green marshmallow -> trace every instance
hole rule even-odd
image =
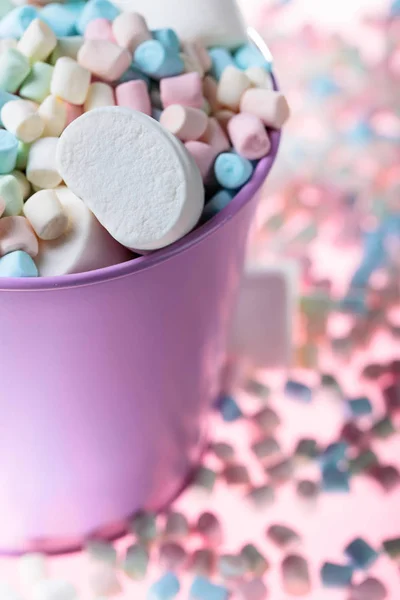
[[[31,145],[23,142],[19,140],[18,147],[16,165],[16,169],[23,171],[26,169],[27,165],[28,157]]]
[[[53,51],[50,57],[49,61],[51,65],[55,65],[55,64],[59,58],[67,56],[77,61],[77,56],[80,49],[83,44],[84,38],[81,36],[71,36],[69,37],[62,37],[58,38],[56,47]]]
[[[30,65],[27,58],[15,48],[9,48],[0,55],[0,89],[10,93],[15,93],[21,84],[26,78],[30,71]]]
[[[19,93],[21,97],[41,104],[50,93],[50,85],[53,72],[53,67],[43,62],[37,62],[33,64],[30,73],[21,86]]]
[[[16,216],[21,214],[23,206],[23,198],[20,185],[17,179],[11,175],[0,176],[0,195],[5,201],[6,206],[3,215],[4,217],[11,216]]]

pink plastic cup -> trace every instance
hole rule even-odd
[[[1,417],[0,454],[0,551],[9,555],[29,551],[62,552],[78,548],[87,535],[116,536],[125,532],[129,517],[140,508],[157,510],[168,504],[182,488],[199,459],[207,438],[207,415],[218,394],[230,320],[242,269],[250,224],[257,205],[257,193],[270,170],[278,150],[280,135],[276,130],[271,133],[272,153],[260,162],[251,181],[219,215],[172,246],[137,260],[88,273],[55,278],[27,279],[0,279],[0,395]]]

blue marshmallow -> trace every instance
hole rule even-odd
[[[172,52],[157,40],[148,40],[139,45],[136,50],[134,56],[134,64],[146,74],[155,79],[159,79],[181,75],[184,71],[184,64],[178,53]]]
[[[345,550],[345,553],[352,563],[355,568],[362,569],[368,569],[376,561],[378,557],[378,553],[366,542],[361,538],[357,538],[347,546]]]
[[[180,42],[178,37],[175,31],[169,28],[154,30],[151,32],[154,39],[161,43],[164,47],[171,51],[175,53],[180,53]]]
[[[232,201],[233,197],[231,193],[226,190],[221,190],[209,200],[205,206],[202,215],[202,221],[207,221],[213,217],[221,211]]]
[[[229,51],[225,48],[220,47],[216,47],[208,50],[212,63],[211,74],[218,82],[221,77],[225,69],[229,66],[234,66],[234,61]]]
[[[320,456],[320,461],[323,466],[336,465],[340,462],[346,459],[346,454],[348,449],[348,445],[344,442],[337,442],[329,445]]]
[[[148,600],[173,600],[178,594],[180,590],[180,584],[178,579],[174,573],[167,572],[156,582],[150,587],[147,597]]]
[[[150,80],[147,76],[132,65],[122,76],[118,81],[118,84],[126,83],[126,82],[134,80],[143,80],[150,89]]]
[[[8,174],[15,169],[17,159],[18,149],[18,141],[16,137],[11,133],[5,130],[0,130],[0,175]]]
[[[33,20],[40,15],[35,7],[29,5],[25,5],[16,8],[7,14],[0,22],[0,38],[14,38],[19,39]]]
[[[254,44],[250,43],[246,44],[237,50],[234,55],[234,60],[238,68],[245,70],[251,67],[255,67],[255,66],[263,68],[268,71],[271,71],[272,66],[270,62],[266,60],[266,59],[257,47]]]
[[[346,493],[350,492],[349,476],[347,472],[340,470],[337,466],[333,465],[329,465],[323,469],[322,478],[322,487],[325,492]]]
[[[284,391],[285,395],[295,400],[299,400],[303,402],[307,403],[311,402],[312,398],[312,391],[310,387],[306,385],[296,381],[292,380],[287,380]]]
[[[189,592],[189,600],[228,600],[230,593],[226,587],[217,585],[212,583],[204,577],[199,576],[194,579]]]
[[[215,175],[218,182],[221,186],[230,190],[234,190],[243,187],[248,182],[252,175],[254,169],[252,163],[247,159],[235,153],[221,153],[215,161],[214,169]]]
[[[112,22],[118,15],[120,11],[116,7],[116,6],[107,0],[90,0],[86,4],[81,13],[76,25],[79,34],[83,35],[88,24],[93,20],[99,18],[104,18]]]
[[[324,587],[331,588],[345,588],[351,585],[353,574],[353,570],[351,566],[334,564],[335,563],[325,562],[321,570],[321,579]]]
[[[232,396],[226,395],[221,395],[217,402],[217,407],[222,417],[225,422],[233,422],[243,417],[243,413]]]
[[[0,277],[38,277],[38,270],[31,256],[25,252],[18,250],[5,255],[0,260]]]
[[[359,417],[364,416],[371,415],[373,411],[371,401],[366,397],[362,397],[354,399],[347,401],[351,412],[354,417]]]
[[[67,37],[76,35],[77,31],[76,26],[77,21],[85,5],[84,1],[71,4],[66,4],[52,3],[45,6],[40,13],[40,19],[49,25],[49,27],[53,30],[57,37]]]

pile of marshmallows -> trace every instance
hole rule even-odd
[[[0,21],[0,221],[0,277],[54,276],[88,271],[130,260],[132,252],[144,254],[171,244],[218,213],[251,178],[258,161],[270,153],[271,145],[267,128],[280,129],[290,114],[285,97],[274,89],[269,64],[256,47],[248,44],[232,52],[223,46],[206,49],[199,41],[181,42],[172,29],[149,30],[143,17],[135,13],[121,13],[108,0],[91,0],[86,3],[49,4],[40,10],[31,5],[16,7]]]

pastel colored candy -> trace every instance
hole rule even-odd
[[[58,239],[66,230],[68,225],[68,218],[55,191],[51,190],[42,190],[32,195],[24,205],[23,210],[24,215],[28,220],[39,239],[48,240]]]
[[[219,520],[213,513],[209,512],[204,512],[199,516],[196,527],[196,531],[203,539],[206,543],[212,546],[218,546],[222,544],[223,538],[223,533],[221,524]]]
[[[297,596],[307,596],[311,591],[311,583],[309,569],[307,561],[302,556],[296,555],[288,555],[282,562],[281,569],[283,589],[287,594]]]
[[[129,67],[131,63],[131,55],[127,50],[107,41],[90,39],[85,41],[78,53],[78,63],[83,67],[95,75],[108,82],[112,82],[118,80]]]
[[[185,144],[186,148],[193,158],[197,165],[199,169],[202,176],[203,180],[206,180],[210,174],[216,155],[215,151],[210,145],[203,142],[195,141],[190,141]]]
[[[51,84],[51,93],[72,104],[81,105],[84,103],[89,89],[91,75],[89,71],[80,65],[74,60],[68,57],[60,57],[55,64]]]
[[[251,177],[253,173],[253,167],[251,162],[247,159],[234,153],[223,153],[218,156],[214,166],[215,175],[218,182],[221,186],[227,189],[237,189],[243,186]]]
[[[0,89],[0,124],[2,127],[1,116],[1,111],[3,107],[6,103],[14,100],[18,100],[18,96],[11,94]]]
[[[229,51],[225,48],[220,47],[216,47],[209,50],[209,55],[211,59],[212,64],[211,69],[211,75],[218,81],[219,81],[223,73],[228,66],[234,66],[234,61]]]
[[[117,552],[113,544],[110,542],[94,538],[87,541],[85,545],[85,550],[89,557],[92,562],[98,562],[106,564],[114,567],[117,566],[117,561],[118,559]]]
[[[145,545],[136,543],[128,548],[124,559],[122,563],[122,568],[125,574],[131,579],[135,581],[140,581],[146,578],[149,561],[149,552]]]
[[[180,588],[180,584],[178,579],[176,575],[171,572],[166,572],[161,578],[151,585],[147,595],[147,600],[172,600],[179,594]]]
[[[195,141],[202,137],[206,130],[208,122],[208,118],[204,112],[198,109],[189,107],[185,107],[181,105],[171,105],[163,111],[160,120],[161,125],[181,140],[185,142],[188,141]]]
[[[239,600],[267,600],[268,595],[268,591],[262,579],[257,578],[255,579],[245,580],[239,583],[236,593]]]
[[[39,61],[45,61],[53,51],[57,43],[57,38],[53,31],[46,23],[39,19],[34,19],[30,24],[19,41],[17,46],[18,50],[28,58],[31,63]]]
[[[66,126],[67,126],[76,119],[83,115],[83,106],[79,106],[68,102],[65,102],[66,112],[67,110],[67,115]]]
[[[202,220],[206,221],[212,218],[222,210],[230,203],[234,196],[226,190],[222,190],[214,195],[206,204],[204,208],[202,216]]]
[[[161,568],[167,571],[177,572],[183,567],[186,561],[187,555],[182,545],[174,541],[168,541],[161,544],[159,548],[159,553],[158,557]]]
[[[4,92],[15,93],[21,84],[26,78],[30,71],[30,65],[28,59],[20,52],[15,48],[9,48],[0,55],[0,87]]]
[[[24,98],[35,102],[40,103],[50,94],[50,86],[52,79],[54,69],[52,66],[42,62],[35,62],[32,66],[30,73],[24,81],[19,91],[20,96]]]
[[[250,160],[260,159],[268,154],[271,148],[271,143],[269,137],[261,120],[256,116],[244,113],[240,113],[232,118],[228,124],[228,132],[234,148],[237,153]]]
[[[56,137],[60,136],[67,123],[67,109],[65,103],[59,98],[53,95],[48,95],[39,107],[37,112],[41,119],[44,125],[44,129],[42,133],[44,137]]]
[[[277,92],[265,89],[255,89],[254,88],[246,91],[242,97],[240,107],[241,112],[250,113],[260,118],[265,125],[278,129],[282,127],[289,117],[290,111],[286,98],[281,92]]]
[[[90,84],[89,89],[84,105],[84,111],[86,112],[98,108],[106,106],[111,106],[115,105],[114,93],[113,89],[110,85],[100,82],[97,82]]]
[[[0,277],[8,277],[12,278],[21,277],[38,277],[38,270],[31,256],[24,252],[19,250],[8,254],[0,258]]]
[[[189,534],[189,525],[187,517],[182,513],[173,511],[175,512],[169,512],[167,515],[164,532],[164,538],[171,541],[178,541],[186,538]]]
[[[133,517],[130,524],[130,527],[132,531],[141,542],[145,543],[149,543],[155,540],[158,536],[157,523],[157,519],[155,513],[147,511],[138,511]]]
[[[199,72],[203,75],[211,70],[212,64],[211,58],[207,50],[203,44],[198,40],[192,40],[191,42],[185,41],[181,43],[182,51],[194,60],[199,66],[200,70]]]
[[[64,57],[69,57],[76,61],[78,54],[79,50],[84,42],[84,38],[81,36],[73,36],[69,37],[58,37],[56,46],[50,57],[49,62],[54,66],[59,58]]]
[[[203,81],[203,93],[205,97],[209,103],[212,111],[216,112],[222,108],[218,100],[218,84],[216,80],[211,76],[207,75]]]
[[[88,24],[85,31],[84,38],[88,40],[99,40],[108,41],[114,44],[116,41],[114,37],[112,28],[112,24],[109,20],[102,18],[97,18]]]
[[[169,28],[164,28],[162,29],[158,29],[151,32],[153,38],[159,42],[165,47],[169,50],[175,53],[179,53],[180,49],[180,41],[176,33],[173,29]]]
[[[228,138],[217,120],[213,117],[208,119],[207,128],[203,135],[201,139],[212,147],[216,155],[227,151],[231,149],[231,146],[229,142]]]
[[[207,70],[205,70],[198,51],[195,44],[191,42],[183,42],[182,45],[182,50],[180,56],[183,61],[186,73],[193,72],[197,72],[203,78]]]
[[[241,555],[222,554],[218,559],[217,563],[217,567],[219,574],[222,578],[226,580],[239,579],[245,575],[246,571],[246,563],[244,559]]]
[[[246,75],[254,87],[273,90],[274,88],[273,80],[271,74],[261,67],[253,66],[247,68],[245,72]]]
[[[244,561],[246,566],[246,570],[252,573],[253,576],[262,577],[269,567],[269,564],[267,560],[264,555],[260,552],[258,548],[252,544],[246,544],[241,550],[240,554]]]
[[[72,36],[77,33],[76,26],[76,22],[80,12],[86,3],[82,2],[78,2],[62,4],[53,2],[46,5],[40,12],[40,19],[46,23],[54,32],[57,38],[68,36]]]
[[[36,260],[40,275],[46,277],[85,272],[124,262],[133,256],[113,239],[79,198],[66,188],[62,187],[56,190],[57,195],[67,215],[70,226],[64,234],[56,240],[49,241],[39,240],[39,253]]]
[[[234,54],[234,60],[239,69],[245,70],[250,67],[258,67],[262,68],[267,71],[270,71],[271,67],[271,63],[268,61],[266,59],[257,47],[252,43],[248,43],[239,48]]]
[[[345,553],[348,557],[355,568],[362,569],[369,569],[376,561],[378,557],[378,553],[362,538],[355,538],[345,549]]]
[[[30,146],[31,145],[20,141],[17,141],[17,152],[16,165],[15,165],[18,170],[25,170],[26,168]]]
[[[197,73],[193,72],[194,73],[188,73],[175,77],[167,78],[160,80],[160,89],[162,104],[164,108],[174,104],[180,104],[182,105],[202,109],[204,101],[201,76]]]
[[[119,12],[115,5],[107,0],[89,0],[84,7],[76,23],[76,27],[79,34],[84,35],[87,25],[93,20],[97,18],[104,18],[113,21],[118,16]]]
[[[56,164],[56,152],[58,144],[58,138],[54,137],[46,137],[38,140],[33,143],[30,149],[26,171],[27,179],[31,184],[43,189],[51,189],[60,185],[62,178],[57,169]]]
[[[12,170],[11,174],[17,181],[20,187],[21,193],[24,201],[30,196],[31,192],[31,186],[23,172],[16,170]]]
[[[222,109],[224,110],[219,110],[215,113],[215,117],[225,134],[227,134],[229,121],[236,115],[233,111],[226,109]]]
[[[137,47],[134,53],[134,63],[145,73],[153,78],[158,79],[180,75],[184,72],[184,64],[179,54],[173,52],[156,40],[150,40],[144,42]]]
[[[353,576],[353,570],[352,566],[335,564],[336,563],[325,562],[321,569],[321,578],[323,586],[327,588],[346,588],[351,584]]]
[[[3,216],[15,216],[21,213],[23,205],[23,195],[17,179],[12,175],[4,175],[0,177],[0,197],[2,200],[3,210],[2,212]]]
[[[227,587],[215,584],[206,578],[201,576],[197,576],[194,580],[189,591],[189,600],[228,600],[230,595],[230,591]]]
[[[0,257],[17,250],[22,250],[34,258],[38,253],[38,241],[27,219],[22,216],[11,216],[5,217],[3,216],[0,220]]]
[[[19,39],[29,25],[38,15],[37,9],[33,6],[21,6],[15,8],[6,15],[0,20],[0,37],[9,37]]]
[[[285,549],[291,546],[300,542],[300,537],[294,530],[287,526],[278,524],[274,524],[269,527],[267,531],[267,537],[277,546],[282,549]]]
[[[221,105],[236,112],[239,110],[241,100],[245,91],[251,87],[251,83],[250,81],[244,72],[234,66],[228,66],[221,75],[218,86],[217,99]]]
[[[204,189],[200,174],[193,160],[182,145],[153,119],[141,113],[120,107],[107,107],[86,113],[66,129],[60,139],[57,154],[57,163],[64,181],[82,199],[107,229],[120,243],[133,250],[153,250],[172,243],[190,231],[198,223],[204,204]],[[109,198],[114,198],[114,211],[109,211]],[[126,139],[130,143],[130,151],[126,152]],[[119,161],[116,170],[115,156]],[[87,177],[88,167],[92,177]]]
[[[118,106],[129,108],[151,116],[152,112],[150,97],[146,83],[140,79],[135,81],[131,81],[118,85],[115,90],[116,98],[116,102]]]
[[[0,130],[0,175],[7,174],[14,170],[16,165],[18,149],[18,141],[16,137],[11,133],[5,130]]]
[[[133,53],[139,45],[146,41],[152,40],[152,36],[142,15],[136,13],[123,13],[114,19],[112,26],[113,35],[118,45],[128,50]]]
[[[16,136],[21,142],[29,143],[34,141],[42,135],[44,128],[44,123],[40,116],[30,102],[22,100],[15,100],[4,105],[1,111],[1,119],[5,128]]]

